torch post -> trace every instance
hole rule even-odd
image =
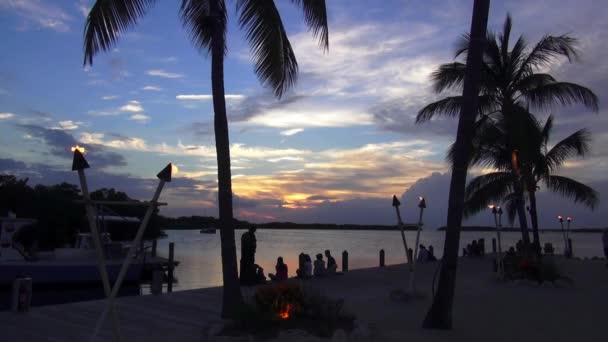
[[[137,247],[140,243],[146,228],[153,213],[165,183],[171,181],[172,164],[168,164],[161,172],[156,175],[159,181],[158,185],[152,199],[149,203],[146,213],[138,229],[135,237],[129,249],[126,257],[122,265],[117,278],[110,295],[107,299],[104,310],[98,320],[90,340],[91,341],[95,340],[103,324],[108,313],[111,309],[113,305],[113,302],[119,291],[130,264],[135,254]]]
[[[566,239],[567,244],[568,256],[570,259],[573,255],[573,253],[570,242],[570,226],[572,221],[572,217],[568,216],[567,219]]]
[[[409,257],[408,249],[406,239],[404,232],[404,226],[401,217],[399,208],[400,204],[400,202],[394,194],[392,204],[395,208],[402,239],[404,247],[406,258],[406,259],[410,265],[410,272],[412,272],[412,261]],[[412,257],[413,260],[416,257]]]
[[[110,297],[111,293],[111,289],[101,242],[95,219],[95,212],[90,197],[86,176],[84,170],[90,167],[83,155],[78,146],[73,149],[73,158],[72,171],[77,171],[85,204],[87,218],[93,238],[95,249],[98,269],[103,285],[105,296]],[[112,312],[113,333],[116,341],[123,341],[122,336],[120,331],[120,327],[118,319],[112,306],[108,309]]]
[[[412,266],[412,270],[410,280],[410,289],[412,293],[416,293],[415,270],[416,272],[417,257],[421,228],[423,224],[423,212],[426,207],[426,203],[424,197],[419,197],[419,202],[418,206],[420,210],[419,213],[419,220],[417,226],[416,243],[414,249],[414,253],[412,259],[413,259]]]
[[[498,207],[497,211],[498,215],[497,236],[498,254],[499,276],[502,278],[504,275],[504,267],[502,253],[501,234],[502,224],[501,219],[503,212],[502,208]]]

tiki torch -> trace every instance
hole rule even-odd
[[[400,206],[400,202],[394,194],[392,204],[395,208],[398,222],[405,251],[406,257],[406,259],[410,265],[410,272],[412,269],[412,261],[409,256],[407,244],[406,239],[404,232],[404,228],[403,223],[401,218],[399,206]],[[412,255],[412,259],[414,258]]]
[[[108,313],[113,305],[113,301],[118,293],[119,291],[130,264],[135,254],[137,247],[140,243],[146,228],[157,204],[162,190],[166,182],[171,182],[172,171],[178,169],[170,163],[162,171],[157,174],[159,181],[152,199],[149,203],[147,210],[141,223],[138,229],[135,237],[129,249],[126,257],[122,265],[115,283],[112,289],[111,295],[108,298],[104,310],[98,320],[90,340],[94,341],[105,320]]]
[[[78,172],[79,179],[83,196],[85,203],[86,213],[93,239],[95,247],[98,269],[103,285],[105,296],[109,297],[111,293],[111,289],[101,242],[99,233],[97,228],[94,209],[90,197],[87,180],[84,170],[90,167],[83,154],[86,150],[78,145],[71,148],[73,155],[73,159],[72,170]],[[114,336],[117,341],[122,341],[122,339],[118,320],[114,312],[113,307],[108,308],[112,312],[113,320],[113,330]]]
[[[413,268],[412,272],[412,276],[410,278],[410,288],[413,294],[415,291],[415,269],[417,261],[417,255],[418,251],[420,234],[423,223],[423,212],[426,207],[426,203],[424,197],[420,196],[419,198],[419,202],[418,206],[420,210],[419,215],[419,219],[417,227],[416,242],[414,250],[412,268]]]

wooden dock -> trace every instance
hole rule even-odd
[[[220,320],[221,298],[221,288],[208,288],[166,294],[155,296],[119,297],[115,303],[121,324],[122,333],[126,341],[205,341],[206,331],[210,326]],[[28,313],[0,312],[0,341],[87,341],[103,308],[105,300],[92,301],[31,308]],[[113,341],[109,319],[97,341]]]

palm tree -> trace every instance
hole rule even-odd
[[[502,33],[497,35],[488,31],[483,57],[479,102],[479,109],[477,113],[476,132],[485,126],[487,117],[498,113],[504,117],[504,122],[514,128],[509,131],[515,132],[519,119],[515,118],[516,113],[529,113],[528,108],[545,110],[557,105],[567,105],[579,103],[594,111],[598,112],[598,100],[596,95],[589,89],[574,83],[558,81],[549,74],[541,71],[559,58],[564,57],[571,62],[577,57],[576,39],[566,35],[556,36],[546,35],[532,48],[528,50],[528,43],[522,35],[510,49],[511,18],[507,15]],[[461,61],[442,65],[432,75],[434,90],[438,93],[462,88],[466,67]],[[453,117],[462,110],[464,100],[462,96],[450,96],[425,106],[417,115],[417,123],[428,121],[439,115]],[[529,241],[528,228],[525,211],[524,190],[520,182],[514,182],[514,199],[523,239],[527,247]],[[465,35],[457,46],[455,58],[464,57],[469,51],[469,36]],[[509,141],[510,155],[517,158],[517,139]],[[512,177],[522,177],[517,167],[512,167]],[[535,231],[535,239],[538,244],[538,235]]]
[[[536,194],[540,183],[544,184],[547,189],[588,207],[594,209],[600,199],[597,192],[589,186],[567,177],[553,174],[571,157],[583,157],[590,149],[591,133],[586,129],[579,130],[549,148],[549,141],[554,121],[553,116],[550,116],[542,127],[534,121],[529,121],[528,129],[524,129],[526,133],[525,142],[519,154],[519,166],[522,172],[522,176],[519,180],[513,177],[510,153],[506,143],[510,139],[505,136],[511,133],[503,129],[505,125],[498,123],[481,134],[483,142],[473,157],[474,162],[497,170],[474,178],[467,186],[466,193],[465,216],[470,216],[477,213],[493,202],[504,202],[506,207],[509,218],[512,222],[516,214],[514,186],[514,182],[520,182],[528,195],[531,220],[534,231],[538,232],[538,224]],[[540,244],[534,247],[540,249]]]
[[[183,23],[189,33],[193,43],[198,49],[211,54],[211,74],[214,116],[215,139],[218,169],[218,193],[223,280],[223,294],[222,317],[231,317],[242,301],[238,278],[232,200],[229,139],[224,86],[224,58],[226,50],[227,10],[225,0],[182,0],[179,12]],[[294,85],[297,77],[298,64],[274,1],[236,0],[236,6],[240,25],[245,31],[255,62],[255,72],[262,83],[272,88],[275,95],[279,98]],[[121,34],[134,25],[154,4],[156,0],[96,0],[86,20],[84,39],[84,64],[92,65],[94,56],[101,51],[106,51],[114,45]],[[305,22],[324,49],[328,50],[328,30],[325,0],[291,0],[303,10]]]
[[[464,196],[469,158],[472,148],[472,143],[475,115],[478,110],[478,96],[480,88],[482,60],[485,42],[483,38],[486,34],[486,30],[490,3],[490,0],[474,0],[470,34],[472,38],[469,43],[466,64],[462,71],[463,94],[461,98],[461,108],[459,108],[459,120],[456,139],[454,146],[454,161],[452,165],[452,175],[449,194],[446,235],[437,291],[434,296],[432,304],[423,321],[423,327],[433,329],[452,329],[452,311],[458,259],[459,242],[464,203]]]

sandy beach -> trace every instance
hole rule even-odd
[[[431,299],[431,282],[438,263],[419,265],[418,289],[425,294],[425,298],[403,302],[390,297],[391,291],[406,288],[408,279],[407,265],[399,265],[350,271],[343,276],[307,281],[305,286],[319,289],[329,297],[345,299],[345,309],[357,316],[357,328],[348,337],[339,331],[332,340],[340,341],[574,341],[582,338],[586,341],[605,341],[605,312],[608,305],[608,271],[603,260],[572,260],[558,259],[558,263],[565,274],[574,280],[572,284],[560,281],[555,285],[539,285],[527,281],[499,282],[491,269],[491,256],[480,259],[460,259],[454,310],[454,329],[450,331],[430,331],[421,328],[421,323]],[[117,300],[125,337],[130,341],[249,341],[250,337],[208,336],[222,324],[219,318],[220,288],[209,288],[155,296],[127,297]],[[102,300],[53,306],[33,308],[26,314],[0,313],[0,324],[7,341],[78,341],[87,337],[102,307]],[[275,341],[322,341],[298,331],[284,331]],[[99,341],[112,339],[108,325]],[[253,294],[254,288],[243,290],[245,296]]]

